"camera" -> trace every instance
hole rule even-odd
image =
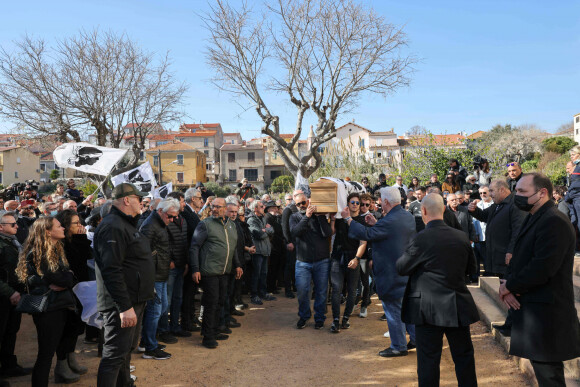
[[[475,170],[482,169],[484,163],[487,163],[487,160],[478,155],[479,156],[475,156],[473,160],[473,169]]]

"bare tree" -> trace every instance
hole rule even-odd
[[[82,136],[94,131],[98,145],[118,148],[126,135],[134,135],[131,164],[137,161],[140,151],[144,149],[147,136],[163,124],[179,121],[183,114],[180,108],[183,95],[187,89],[187,85],[177,81],[170,69],[170,62],[167,56],[156,62],[153,55],[144,51],[125,35],[95,30],[91,32],[81,32],[77,35],[60,41],[54,48],[48,49],[43,40],[27,37],[16,43],[15,53],[10,53],[3,48],[0,52],[0,115],[31,131],[33,135],[56,135],[60,141],[80,141]],[[125,128],[128,123],[134,123],[129,132]]]
[[[371,9],[348,0],[277,0],[267,3],[263,15],[255,15],[245,2],[238,10],[224,0],[217,0],[217,3],[203,19],[210,35],[205,58],[215,72],[213,82],[218,88],[248,99],[263,122],[262,133],[271,137],[278,152],[289,170],[295,175],[299,172],[307,178],[320,166],[322,159],[318,147],[336,136],[336,122],[339,115],[353,108],[363,93],[373,93],[385,96],[408,84],[415,57],[403,55],[402,50],[407,44],[407,39],[402,29],[391,24]],[[280,119],[269,108],[263,97],[266,90],[272,90],[285,94],[298,111],[294,137],[287,143],[280,135]],[[313,114],[317,123],[314,130],[315,138],[305,156],[299,158],[296,145],[303,130],[303,121],[307,112]],[[266,76],[266,67],[272,72]],[[308,162],[314,157],[314,163]]]

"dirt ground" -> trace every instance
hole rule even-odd
[[[172,354],[172,359],[162,361],[142,359],[140,355],[134,353],[132,363],[136,366],[137,386],[301,386],[370,385],[393,386],[417,386],[416,363],[416,354],[414,350],[406,357],[386,359],[378,356],[378,352],[390,344],[389,339],[382,337],[388,325],[379,320],[382,310],[376,297],[371,305],[367,319],[358,318],[358,305],[351,319],[351,328],[336,334],[329,333],[330,320],[328,316],[323,330],[315,330],[312,318],[302,330],[296,329],[297,315],[297,301],[279,297],[277,301],[267,302],[262,306],[246,310],[246,315],[237,319],[243,327],[235,328],[228,341],[220,341],[217,349],[210,350],[201,346],[201,337],[196,334],[189,338],[180,339],[178,343],[167,347],[166,351]],[[481,323],[472,325],[472,337],[475,348],[478,381],[480,386],[528,386],[527,381]],[[33,366],[36,354],[36,332],[30,316],[26,315],[18,336],[16,352],[21,366]],[[95,387],[98,362],[96,345],[86,345],[79,339],[78,350],[81,362],[89,367],[89,372],[75,385]],[[457,386],[453,364],[448,347],[445,342],[441,364],[441,386]],[[31,377],[10,378],[11,386],[29,386]],[[49,381],[55,381],[52,372]]]

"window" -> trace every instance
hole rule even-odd
[[[145,160],[145,155],[143,151],[141,151],[139,157],[139,158],[141,161]]]
[[[204,153],[206,157],[209,157],[209,151],[208,150],[204,150]]]
[[[180,154],[179,153],[176,157],[177,163],[177,165],[183,165],[183,163],[184,155]]]
[[[275,150],[272,155],[272,157],[275,161],[278,157],[278,154]]]
[[[257,181],[258,179],[258,170],[256,169],[245,169],[244,172],[244,177],[250,181]]]
[[[365,143],[364,139],[359,138],[358,144],[360,148],[364,148],[365,147]]]
[[[234,163],[235,161],[235,153],[228,153],[228,162],[230,163]]]
[[[235,144],[235,140],[231,140],[231,144]]]
[[[211,164],[207,163],[206,166],[206,170],[210,170],[211,168]]]
[[[580,122],[580,116],[577,116],[576,119],[576,123]]]
[[[248,162],[255,162],[255,152],[248,152]]]
[[[229,181],[237,181],[237,170],[230,169],[229,172]]]
[[[273,180],[280,176],[281,176],[282,172],[278,170],[272,170],[274,171],[270,171],[270,179]]]
[[[579,133],[579,129],[576,129],[576,135],[580,134]]]
[[[153,164],[154,166],[158,166],[159,164],[159,156],[153,156]]]
[[[17,170],[15,173],[15,176],[13,177],[18,178],[19,177],[18,174]]]
[[[0,172],[0,184],[4,183],[3,182],[3,174],[4,173]]]
[[[176,176],[179,183],[183,183],[184,179],[184,173],[182,172],[177,172]]]
[[[46,164],[44,163],[40,163],[40,170],[44,172],[46,172]]]
[[[376,146],[381,146],[382,144],[382,140],[383,139],[379,138],[377,139],[376,140]]]
[[[209,140],[208,138],[204,138],[204,147],[208,147],[209,145]]]

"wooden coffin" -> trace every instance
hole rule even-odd
[[[310,201],[311,205],[316,205],[316,213],[334,213],[338,212],[337,203],[337,184],[331,181],[325,179],[321,179],[310,184],[311,196]]]

